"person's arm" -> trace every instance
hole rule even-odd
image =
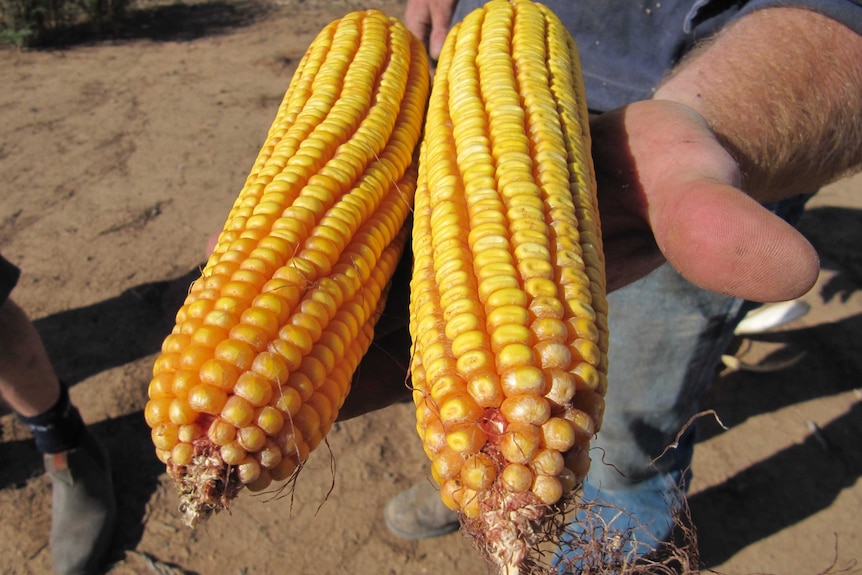
[[[809,192],[862,165],[862,36],[815,12],[779,7],[755,12],[740,19],[683,61],[658,89],[653,100],[636,103],[603,115],[592,122],[593,152],[597,168],[610,288],[619,287],[639,278],[666,258],[685,278],[707,289],[757,301],[775,301],[799,297],[811,288],[820,269],[815,249],[789,225],[757,204]],[[660,251],[649,250],[651,241]]]
[[[862,165],[862,36],[833,20],[810,10],[794,8],[770,8],[753,12],[730,26],[707,45],[697,50],[681,64],[657,90],[655,98],[683,103],[701,114],[740,166],[743,178],[743,189],[759,201],[770,201],[811,191]]]

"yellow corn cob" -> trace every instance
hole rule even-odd
[[[461,513],[463,528],[475,537],[491,559],[509,574],[531,564],[528,555],[552,516],[558,517],[589,468],[588,445],[601,423],[606,386],[608,337],[603,254],[585,101],[577,49],[569,33],[546,7],[526,0],[494,0],[469,15],[448,34],[435,74],[421,150],[413,227],[414,268],[411,289],[412,376],[418,428],[444,503]]]
[[[329,430],[349,390],[354,371],[371,342],[374,325],[382,309],[388,284],[409,233],[405,225],[415,189],[416,172],[412,159],[419,140],[430,81],[428,62],[422,45],[400,22],[374,10],[351,13],[331,23],[318,35],[299,64],[256,162],[234,205],[200,279],[195,281],[155,362],[145,413],[157,454],[181,489],[181,508],[189,525],[224,507],[244,487],[259,491],[274,481],[290,479]]]

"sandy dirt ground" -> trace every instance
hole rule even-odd
[[[383,525],[381,509],[388,498],[427,474],[426,459],[415,434],[412,406],[403,404],[335,425],[326,448],[314,451],[291,497],[243,494],[230,509],[195,531],[182,525],[174,488],[155,456],[142,415],[152,362],[186,289],[202,263],[207,237],[220,227],[254,159],[297,62],[316,33],[328,22],[353,9],[380,8],[401,16],[404,5],[396,0],[335,0],[327,4],[296,0],[267,5],[213,0],[207,3],[143,8],[110,36],[70,37],[60,49],[0,52],[0,251],[24,270],[14,297],[34,319],[61,376],[72,385],[72,398],[111,452],[120,512],[108,572],[114,575],[145,573],[258,575],[281,574],[485,574],[490,572],[461,534],[416,543],[397,539]],[[821,254],[824,269],[817,285],[804,299],[813,308],[807,316],[775,331],[739,341],[737,356],[756,366],[801,356],[792,366],[768,372],[726,369],[717,375],[704,407],[714,409],[727,429],[707,417],[702,422],[690,502],[704,568],[726,574],[769,573],[787,575],[861,572],[862,540],[862,376],[862,176],[828,186],[813,201],[800,226]],[[0,574],[49,574],[50,485],[28,432],[5,410],[0,438]]]

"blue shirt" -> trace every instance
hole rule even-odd
[[[606,111],[636,101],[650,98],[662,78],[697,43],[709,37],[732,21],[758,9],[777,6],[803,7],[823,14],[842,23],[862,35],[862,0],[617,0],[540,0],[556,13],[572,34],[579,48],[589,108],[595,112]],[[460,0],[452,21],[458,21],[483,2],[474,0]]]

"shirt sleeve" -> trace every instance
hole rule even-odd
[[[638,100],[649,99],[662,79],[694,46],[721,30],[731,22],[759,9],[782,6],[798,7],[816,11],[836,20],[862,35],[862,0],[608,0],[597,2],[586,0],[542,0],[560,19],[578,43],[589,108],[593,112],[603,112]],[[485,0],[458,0],[452,23],[459,21],[468,13],[484,4]]]
[[[744,3],[733,19],[738,19],[754,11],[766,8],[789,7],[807,9],[821,14],[843,24],[858,34],[862,35],[862,0],[751,0]],[[709,1],[703,4],[710,4]]]

